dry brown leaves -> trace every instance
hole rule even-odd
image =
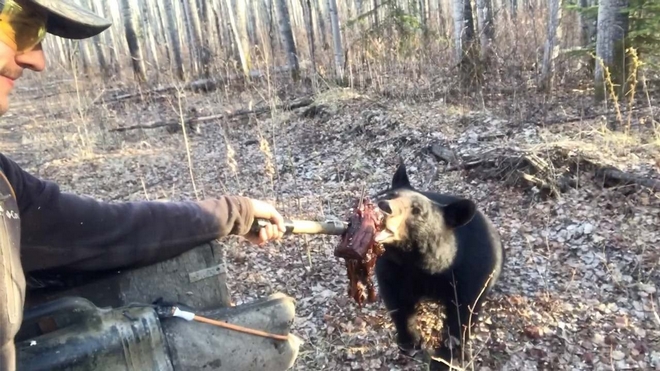
[[[459,154],[478,153],[502,147],[518,148],[548,142],[547,133],[535,126],[510,127],[507,121],[486,112],[464,113],[440,102],[412,104],[338,94],[324,101],[330,113],[317,117],[304,117],[295,112],[232,122],[210,123],[189,138],[196,185],[202,198],[231,192],[275,201],[286,217],[343,219],[363,184],[370,194],[388,185],[399,155],[403,155],[415,186],[471,197],[493,220],[505,241],[507,256],[504,275],[483,311],[483,321],[471,346],[476,356],[475,364],[483,370],[583,369],[660,369],[659,265],[660,219],[658,195],[643,191],[627,196],[614,189],[602,189],[588,181],[555,200],[539,200],[530,190],[511,189],[496,181],[467,180],[462,172],[442,172],[443,167],[425,149],[439,140],[452,146]],[[346,293],[347,281],[343,262],[331,255],[338,237],[295,236],[259,249],[231,237],[226,240],[231,289],[237,305],[280,290],[298,299],[294,332],[305,340],[295,370],[418,370],[420,362],[399,356],[394,341],[393,329],[381,302],[359,309]],[[55,138],[12,147],[8,153],[32,172],[61,184],[64,189],[108,200],[165,199],[194,199],[183,138],[160,130],[111,135],[100,133],[96,122],[150,120],[154,111],[171,118],[176,113],[166,105],[157,110],[97,110],[90,113],[94,137],[93,156],[81,157],[79,132],[75,126],[47,127],[47,119],[20,124],[32,137],[57,132]],[[192,96],[184,104],[205,108],[209,113],[247,105],[245,99],[234,102],[216,101],[214,97]],[[440,333],[436,307],[428,306],[420,318],[421,331],[427,335]],[[265,157],[259,147],[259,132],[269,141],[276,172],[272,185],[265,172]],[[236,173],[227,166],[227,144],[235,151]],[[653,161],[653,156],[639,152],[640,164]],[[31,151],[41,151],[42,157],[30,156]],[[3,118],[0,127],[9,126],[9,119]],[[45,117],[63,113],[47,111]]]

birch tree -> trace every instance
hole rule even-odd
[[[165,12],[165,20],[167,21],[165,24],[167,28],[165,35],[167,42],[167,47],[172,58],[173,59],[169,62],[173,64],[176,72],[176,76],[182,81],[185,77],[185,70],[183,66],[183,57],[181,53],[181,41],[177,32],[176,13],[175,4],[168,2],[162,8]],[[157,0],[156,6],[160,6]]]
[[[234,37],[235,43],[238,53],[244,76],[249,79],[250,73],[250,68],[249,52],[246,47],[247,42],[244,43],[243,40],[247,38],[243,31],[246,31],[244,27],[239,28],[234,13],[231,0],[226,0],[227,11],[232,30]],[[244,9],[245,7],[236,10],[240,13],[241,9]],[[243,1],[244,0],[239,0],[239,3]],[[245,19],[244,17],[241,19]]]
[[[105,53],[103,49],[101,39],[102,41],[102,35],[97,35],[93,40],[94,45],[99,65],[102,72],[102,77],[106,78],[110,76],[110,70],[107,63],[106,58],[107,60]],[[93,0],[88,3],[92,11],[98,14],[103,13],[98,10],[94,0]]]
[[[309,56],[311,65],[312,75],[313,80],[315,81],[316,74],[315,51],[314,30],[312,14],[312,9],[311,0],[301,0],[301,3],[303,11],[303,15],[305,20],[306,30],[309,48]]]
[[[317,12],[316,17],[319,30],[318,34],[321,39],[320,41],[322,46],[325,51],[330,46],[328,46],[326,30],[326,19],[323,4],[328,4],[326,0],[316,0],[315,8]]]
[[[480,49],[482,61],[487,62],[490,57],[492,49],[491,44],[495,36],[492,0],[476,0],[477,14],[478,23],[480,35]]]
[[[335,73],[336,79],[343,82],[344,78],[343,63],[343,50],[342,46],[337,6],[336,0],[328,0],[328,6],[330,14],[332,34],[333,43],[333,47],[335,67]]]
[[[461,77],[464,82],[471,81],[477,71],[476,67],[477,63],[474,44],[475,34],[473,17],[471,4],[471,0],[453,0],[454,33],[455,51],[456,58],[461,67]]]
[[[287,0],[277,0],[277,10],[279,22],[279,27],[287,59],[288,66],[291,70],[294,80],[298,80],[299,66],[298,57],[291,27],[291,20],[287,2]]]
[[[595,73],[595,98],[598,103],[604,100],[609,90],[607,85],[610,81],[614,86],[613,91],[618,98],[625,89],[626,74],[625,39],[628,29],[628,14],[626,10],[629,4],[629,0],[600,0],[598,14]]]
[[[579,16],[580,28],[580,42],[581,46],[585,47],[591,43],[595,40],[596,33],[596,29],[595,24],[597,19],[588,12],[584,10],[592,6],[592,1],[588,0],[579,0],[579,4],[581,11]]]
[[[559,40],[561,37],[561,30],[560,25],[562,14],[562,10],[563,0],[548,0],[548,8],[547,33],[545,45],[539,85],[539,89],[547,92],[551,91],[554,80],[555,70],[554,72],[555,61],[559,53]]]
[[[124,20],[125,35],[130,54],[134,76],[139,83],[146,82],[146,70],[139,40],[140,30],[136,15],[138,14],[138,9],[131,6],[131,0],[122,0]]]

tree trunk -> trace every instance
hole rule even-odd
[[[548,8],[547,31],[545,46],[539,85],[539,89],[546,92],[550,92],[553,86],[555,73],[554,68],[554,63],[559,53],[559,41],[561,38],[561,30],[560,26],[562,14],[562,0],[548,0]]]
[[[312,14],[312,9],[311,0],[301,0],[306,27],[307,36],[309,47],[309,55],[311,67],[312,80],[315,81],[316,77],[315,51],[314,30]]]
[[[493,14],[493,8],[491,0],[476,0],[478,22],[480,33],[480,44],[481,58],[483,62],[487,62],[490,58],[492,49],[491,45],[495,36]]]
[[[466,85],[471,86],[474,82],[479,80],[481,74],[479,67],[478,56],[476,55],[474,23],[471,4],[470,0],[453,0],[453,10],[455,29],[455,51],[457,60],[460,67],[460,73],[461,81]]]
[[[123,5],[124,19],[125,35],[130,54],[134,76],[139,83],[143,83],[147,81],[142,51],[139,40],[140,31],[139,24],[137,20],[137,9],[131,7],[130,0],[122,0]]]
[[[176,70],[176,76],[181,80],[185,80],[185,72],[182,57],[181,44],[177,30],[176,14],[175,5],[173,2],[166,2],[164,8],[166,15],[169,38],[169,45],[171,49],[171,53],[173,57],[174,67]]]
[[[579,14],[580,30],[580,45],[585,47],[592,43],[595,39],[596,33],[596,28],[593,24],[596,22],[596,18],[592,16],[583,13]],[[579,0],[579,4],[580,8],[584,9],[590,7],[590,0]]]
[[[287,3],[287,0],[277,0],[277,9],[279,22],[279,26],[287,58],[288,68],[289,66],[294,81],[298,80],[299,74],[299,66],[298,57],[291,27],[291,22],[290,15]]]
[[[93,42],[95,49],[99,66],[101,70],[103,78],[106,79],[111,75],[106,56],[102,46],[103,35],[98,35]],[[91,9],[94,13],[99,14],[103,17],[103,12],[98,8],[94,0],[89,1],[89,5]]]
[[[464,37],[464,27],[465,29],[464,20],[464,1],[468,0],[452,0],[453,2],[454,35],[455,55],[457,62],[461,62],[463,55],[463,45],[462,41]]]
[[[159,75],[160,70],[159,55],[159,48],[156,42],[154,33],[157,31],[157,20],[149,14],[150,10],[149,3],[147,2],[141,3],[141,15],[140,17],[142,20],[141,26],[145,29],[147,34],[146,40],[148,55],[150,55],[157,73]]]
[[[437,9],[436,13],[437,13],[438,32],[441,38],[442,37],[447,37],[447,28],[444,15],[444,10],[442,4],[442,0],[438,0],[437,5]]]
[[[200,44],[198,45],[199,51],[201,71],[203,78],[209,78],[211,73],[211,59],[210,40],[212,36],[209,31],[208,22],[208,8],[209,6],[205,0],[201,0],[197,2],[193,0],[193,9],[196,11],[193,14],[193,18],[198,26],[197,29],[198,37]],[[206,31],[210,33],[205,35]]]
[[[323,6],[324,0],[316,0],[316,5],[315,7],[317,11],[316,13],[319,30],[318,34],[321,39],[320,40],[323,50],[326,50],[330,47],[327,41],[326,26],[326,21],[325,14],[323,10]]]
[[[343,61],[343,50],[342,46],[338,14],[336,0],[328,0],[328,4],[330,15],[332,32],[333,40],[333,46],[335,65],[335,75],[337,80],[343,85],[344,80]]]
[[[243,72],[244,76],[249,80],[250,72],[250,64],[248,52],[245,48],[245,46],[242,41],[242,37],[233,13],[232,8],[232,0],[226,0],[227,11],[232,30],[234,37],[236,47],[238,51],[239,57]],[[242,1],[244,0],[239,0],[239,2]]]
[[[197,74],[199,70],[199,59],[197,55],[197,49],[198,45],[193,27],[194,27],[192,20],[192,13],[190,1],[186,0],[181,1],[182,10],[182,16],[181,20],[182,24],[181,31],[183,31],[186,36],[187,44],[187,52],[191,68],[193,75]]]
[[[624,10],[628,5],[628,0],[601,0],[599,6],[598,17],[595,74],[595,96],[596,102],[602,102],[610,92],[610,83],[615,85],[611,88],[618,99],[626,88],[625,83],[628,71],[625,55],[625,39],[628,29],[628,13]]]

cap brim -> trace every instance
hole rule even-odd
[[[72,2],[61,0],[31,0],[32,2],[45,9],[48,13],[47,32],[60,37],[71,39],[83,39],[95,36],[107,29],[112,25],[111,21],[101,17],[91,12],[91,11]]]

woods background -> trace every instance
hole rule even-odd
[[[97,0],[78,0],[114,22],[111,29],[94,38],[78,41],[49,37],[44,47],[51,56],[48,76],[102,79],[107,83],[127,82],[153,85],[206,79],[215,83],[238,79],[245,81],[278,75],[295,80],[301,77],[315,86],[330,82],[353,86],[366,85],[383,88],[394,80],[408,81],[414,76],[414,85],[432,84],[434,76],[460,77],[461,87],[473,88],[482,84],[504,83],[508,88],[533,85],[547,91],[557,82],[579,87],[577,80],[596,80],[596,97],[602,99],[608,90],[601,82],[607,74],[592,56],[597,53],[615,82],[622,82],[624,69],[612,65],[631,46],[645,57],[653,54],[660,24],[660,6],[645,0],[607,0],[598,2],[594,0],[395,0],[232,0],[188,1],[124,0],[108,2]]]

